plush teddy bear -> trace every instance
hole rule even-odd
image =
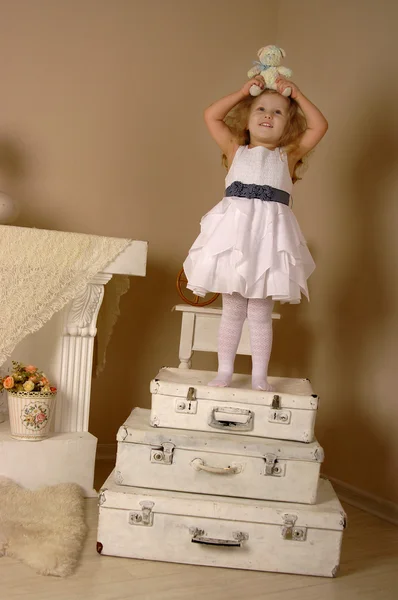
[[[269,89],[278,90],[275,82],[278,76],[282,76],[288,79],[292,78],[292,71],[285,67],[279,65],[281,61],[285,56],[285,53],[283,49],[273,45],[269,45],[260,49],[257,54],[259,58],[259,62],[255,61],[255,66],[248,71],[248,77],[252,78],[257,75],[261,75],[265,82],[265,87]],[[253,96],[257,96],[261,94],[262,90],[257,84],[250,87],[250,94]],[[283,93],[284,96],[289,96],[291,93],[291,88],[286,88]]]

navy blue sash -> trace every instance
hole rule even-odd
[[[246,184],[239,181],[235,181],[225,189],[225,197],[237,197],[251,199],[259,199],[263,201],[267,201],[278,202],[287,205],[289,205],[290,194],[286,192],[268,185]]]

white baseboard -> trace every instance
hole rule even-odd
[[[331,482],[340,500],[390,522],[398,526],[398,504],[386,500],[359,489],[351,485],[329,476],[325,475]],[[97,444],[97,451],[96,460],[100,461],[103,460],[116,460],[116,455],[117,443],[110,443],[108,444]]]
[[[340,500],[390,522],[398,526],[398,505],[392,502],[379,497],[359,489],[351,485],[326,475],[331,482]]]
[[[97,461],[106,460],[116,460],[116,455],[117,443],[100,444],[97,444],[97,448],[96,459]]]

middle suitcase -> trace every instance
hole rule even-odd
[[[308,444],[296,442],[215,433],[163,428],[159,429],[150,426],[150,410],[135,407],[127,420],[120,428],[117,435],[117,455],[115,471],[115,482],[121,485],[257,499],[263,499],[311,504],[315,504],[320,467],[324,456],[323,449],[316,441]]]

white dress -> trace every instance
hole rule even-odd
[[[282,302],[299,303],[303,292],[308,299],[307,281],[315,266],[297,221],[290,207],[280,202],[250,197],[226,196],[202,218],[200,234],[193,244],[183,265],[188,281],[187,287],[200,297],[209,292],[230,294],[236,292],[247,298],[264,298],[269,297]],[[272,151],[262,146],[253,147],[241,146],[237,151],[225,181],[227,188],[235,182],[260,186],[269,186],[285,192],[284,197],[289,198],[293,184],[290,176],[286,152],[278,148]]]

